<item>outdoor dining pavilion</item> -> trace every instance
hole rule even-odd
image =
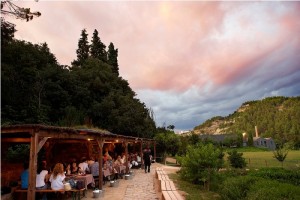
[[[124,146],[126,159],[128,156],[128,146],[131,145],[138,146],[140,155],[143,156],[143,145],[149,145],[153,146],[154,160],[156,160],[156,147],[155,140],[151,139],[134,137],[114,134],[104,130],[84,129],[79,129],[64,127],[49,126],[37,124],[24,124],[20,125],[10,125],[1,127],[1,148],[2,152],[1,167],[1,182],[4,183],[9,181],[9,179],[19,175],[16,170],[3,160],[5,150],[9,145],[18,144],[30,144],[29,167],[29,177],[27,199],[34,199],[36,190],[36,176],[38,157],[38,153],[43,149],[47,163],[52,164],[68,157],[77,158],[84,156],[88,158],[91,157],[98,158],[99,162],[99,177],[102,177],[103,173],[102,169],[103,157],[103,146],[106,144],[121,144],[123,148]],[[103,179],[99,178],[99,189],[102,190],[103,184]],[[126,173],[130,172],[127,166]]]

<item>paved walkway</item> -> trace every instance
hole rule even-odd
[[[160,195],[156,192],[155,175],[155,168],[162,165],[158,163],[152,163],[150,173],[145,173],[144,169],[133,169],[134,175],[132,179],[128,180],[123,179],[119,179],[119,185],[116,187],[110,187],[108,182],[103,186],[104,196],[98,199],[105,200],[160,200]],[[89,189],[84,199],[96,199],[93,196],[92,190]]]

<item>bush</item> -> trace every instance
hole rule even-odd
[[[285,183],[289,183],[295,185],[300,186],[300,170],[294,170],[292,171],[287,169],[281,168],[263,168],[259,170],[249,173],[249,175],[263,178],[275,180]]]
[[[277,181],[261,179],[260,180],[255,183],[255,184],[251,185],[250,189],[247,194],[246,200],[299,200],[300,198],[300,192],[299,187],[289,184],[285,183],[281,183]]]
[[[255,183],[257,178],[255,177],[243,176],[238,177],[230,178],[225,181],[224,181],[219,193],[224,200],[238,200],[245,199],[249,190],[250,186]]]
[[[230,160],[230,165],[235,168],[243,168],[247,165],[246,164],[245,158],[241,157],[243,156],[243,153],[239,153],[235,150],[228,152],[229,156],[228,157],[229,162]]]
[[[240,177],[229,178],[225,181],[224,181],[222,186],[219,191],[220,194],[223,200],[288,200],[293,200],[300,199],[300,192],[299,187],[291,184],[285,183],[281,183],[277,181],[273,180],[267,180],[263,178],[260,178],[252,176],[238,176]]]
[[[203,183],[207,190],[209,190],[209,186],[212,179],[218,170],[223,164],[223,158],[224,154],[220,149],[216,148],[211,144],[198,144],[194,146],[188,146],[186,156],[184,157],[178,157],[179,161],[181,165],[180,176],[185,180],[190,181],[194,183]]]

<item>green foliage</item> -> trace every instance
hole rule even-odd
[[[89,51],[90,47],[88,41],[88,35],[86,31],[86,29],[83,29],[81,33],[81,38],[79,40],[78,45],[78,49],[76,50],[77,56],[77,60],[74,60],[72,63],[72,65],[80,67],[83,63],[89,56]]]
[[[222,186],[219,192],[222,197],[222,199],[227,200],[259,200],[264,199],[262,200],[267,200],[272,199],[270,200],[293,199],[299,199],[300,195],[299,187],[289,184],[285,183],[281,183],[273,180],[266,180],[266,179],[249,176],[240,176],[238,177],[230,178],[223,182]]]
[[[106,47],[101,41],[98,35],[98,32],[95,28],[93,35],[91,43],[92,41],[92,43],[90,47],[90,52],[91,56],[100,60],[104,62],[108,61],[107,60],[107,53],[105,49]]]
[[[251,185],[254,184],[255,184],[257,178],[256,177],[240,176],[238,177],[229,178],[223,182],[219,192],[223,200],[240,200],[245,199],[249,190]]]
[[[114,44],[112,43],[110,43],[108,47],[108,50],[107,55],[108,61],[107,61],[110,66],[112,66],[112,72],[118,75],[119,75],[119,71],[118,58],[117,60],[118,54],[118,49],[115,49]]]
[[[221,168],[223,164],[223,158],[224,154],[221,150],[213,146],[213,144],[200,144],[200,143],[194,146],[188,146],[186,156],[178,157],[178,159],[182,166],[180,172],[181,177],[185,180],[191,181],[195,183],[203,183],[207,190],[209,190],[211,180],[220,167]]]
[[[274,150],[276,151],[273,151],[274,157],[275,158],[280,162],[281,162],[283,166],[283,163],[288,154],[290,148],[287,142],[285,145],[279,146]]]
[[[262,168],[257,171],[252,171],[248,174],[251,176],[260,177],[265,179],[269,179],[276,180],[280,182],[287,183],[300,186],[300,171],[298,170],[290,170],[282,168]]]
[[[97,127],[116,133],[131,136],[153,138],[156,129],[153,114],[136,96],[135,92],[129,87],[129,83],[121,77],[117,75],[112,66],[96,57],[96,54],[89,57],[89,48],[86,31],[82,30],[82,37],[79,41],[79,46],[77,52],[77,58],[72,68],[59,65],[55,57],[50,51],[46,43],[38,45],[23,41],[13,39],[2,46],[1,63],[1,124],[29,124],[39,123],[51,125],[69,126],[86,125],[89,127]],[[114,61],[117,61],[117,50],[115,50]],[[94,35],[96,45],[97,42],[96,31]],[[97,47],[93,46],[95,52]],[[102,46],[102,53],[105,46]]]
[[[259,179],[255,184],[251,185],[250,189],[247,194],[246,200],[281,200],[285,199],[292,200],[296,200],[300,199],[300,194],[299,185],[298,187],[290,184],[282,183],[276,181],[261,179]]]
[[[174,133],[173,131],[167,130],[165,128],[165,131],[160,133],[157,133],[154,138],[156,140],[157,146],[157,153],[162,155],[160,156],[163,157],[164,157],[164,160],[167,154],[172,154],[172,156],[173,156],[178,153],[178,150],[180,145],[180,141],[179,136]]]
[[[6,155],[6,159],[11,162],[19,162],[21,160],[27,160],[29,159],[30,149],[30,145],[26,144],[20,144],[16,145],[9,147],[7,152]]]
[[[241,157],[243,156],[243,153],[236,152],[238,151],[236,150],[231,150],[233,151],[229,151],[228,154],[229,154],[228,159],[230,161],[230,165],[235,168],[242,168],[246,167],[246,163],[245,158]]]

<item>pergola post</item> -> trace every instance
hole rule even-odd
[[[31,137],[30,149],[29,166],[29,175],[28,186],[27,199],[31,199],[29,200],[35,199],[36,182],[37,164],[37,158],[38,140],[38,133],[34,131],[33,130]]]
[[[103,153],[103,149],[104,141],[102,137],[100,140],[98,138],[96,141],[98,145],[99,149],[98,159],[99,167],[99,189],[102,190],[103,186],[103,155],[102,151]]]
[[[124,141],[125,147],[125,154],[126,162],[125,160],[126,170],[127,175],[129,173],[128,158],[128,141],[126,140]]]
[[[154,159],[156,163],[156,143],[155,140],[153,146],[154,144]]]
[[[140,144],[140,148],[141,162],[141,167],[145,166],[144,165],[143,152],[143,148],[142,150],[143,146],[143,140],[141,140]]]

